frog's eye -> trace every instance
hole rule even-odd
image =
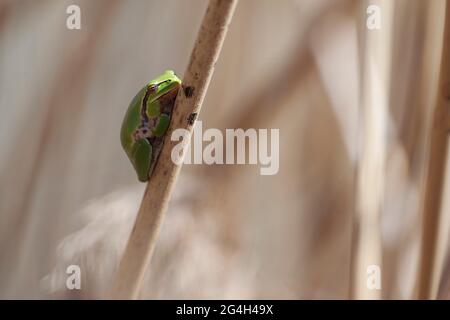
[[[165,83],[170,83],[172,80],[169,79],[155,84],[152,84],[147,87],[147,92],[145,93],[149,94],[157,91],[159,86]]]
[[[147,92],[145,93],[150,94],[148,93],[156,92],[158,88],[159,84],[151,84],[153,85],[149,85],[147,89]]]

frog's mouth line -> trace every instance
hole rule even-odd
[[[140,118],[141,116],[141,126],[145,126],[143,125],[148,122],[147,109],[147,104],[150,93],[155,91],[157,89],[153,86],[147,86],[145,94],[142,100],[141,107]]]

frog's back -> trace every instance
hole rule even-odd
[[[131,102],[128,108],[123,121],[121,129],[121,139],[122,147],[126,150],[131,150],[131,146],[134,142],[132,137],[133,133],[140,125],[140,109],[143,97],[145,93],[146,86],[144,86],[136,95]]]

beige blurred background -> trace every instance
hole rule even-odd
[[[276,176],[260,176],[258,166],[183,165],[141,296],[143,298],[186,298],[345,299],[349,297],[356,172],[360,158],[361,134],[361,50],[368,2],[347,0],[241,0],[237,7],[200,116],[204,128],[280,128],[280,170]],[[128,103],[141,85],[168,68],[182,76],[208,1],[152,0],[38,1],[0,0],[0,235],[0,298],[105,298],[134,220],[144,188],[138,181],[119,143],[119,128]],[[380,215],[383,298],[413,299],[416,285],[420,239],[420,199],[424,170],[424,145],[438,72],[443,0],[395,0],[391,55],[390,85],[383,206]],[[75,292],[65,289],[65,268],[72,263],[82,266],[82,290]],[[82,30],[66,29],[66,7],[73,3],[81,7]],[[443,271],[440,297],[448,297],[448,283]]]

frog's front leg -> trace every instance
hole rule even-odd
[[[157,137],[162,137],[166,132],[169,126],[170,122],[170,115],[168,115],[164,113],[162,113],[155,123],[155,125],[152,131],[153,134]]]

